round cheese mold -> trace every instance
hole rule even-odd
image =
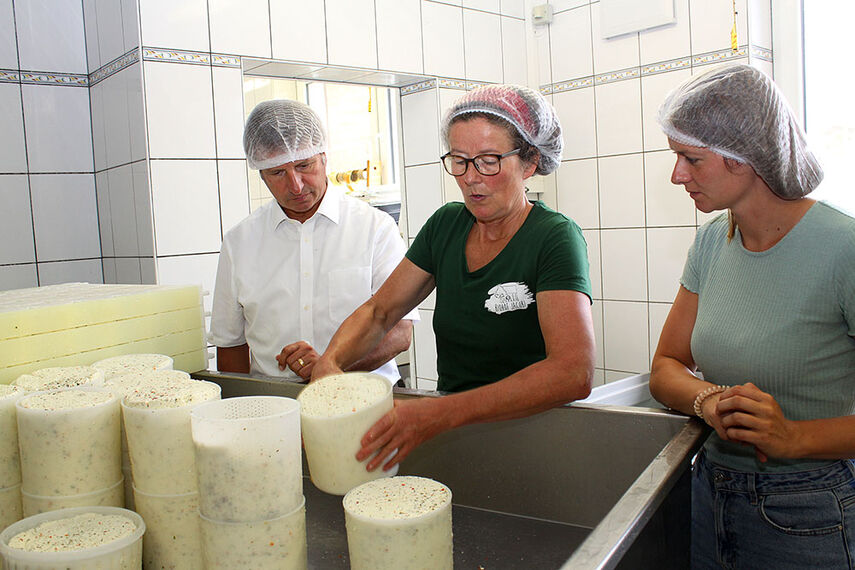
[[[451,490],[443,484],[428,478],[409,476],[403,476],[371,481],[353,489],[343,499],[350,562],[352,570],[385,568],[436,569],[451,569],[453,564],[452,520]]]

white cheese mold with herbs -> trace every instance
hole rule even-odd
[[[393,407],[392,387],[384,377],[371,373],[352,372],[324,377],[304,388],[297,398],[301,405],[301,422],[307,461],[312,482],[318,489],[331,494],[343,495],[356,486],[377,478],[394,476],[397,472],[397,465],[388,471],[379,468],[369,473],[365,467],[370,458],[360,462],[354,458],[361,447],[360,441],[367,430]]]

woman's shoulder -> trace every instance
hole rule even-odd
[[[541,201],[536,201],[532,203],[532,211],[533,217],[539,226],[554,229],[570,230],[581,233],[581,229],[573,219],[562,213],[554,210]]]

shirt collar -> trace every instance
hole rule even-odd
[[[335,224],[339,224],[341,213],[340,203],[343,191],[330,185],[326,190],[319,207],[315,214],[305,222],[315,219],[320,215],[328,219]],[[274,199],[271,203],[270,214],[270,225],[276,228],[284,222],[291,220]]]

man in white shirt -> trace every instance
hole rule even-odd
[[[405,247],[392,217],[328,185],[326,173],[326,136],[319,118],[308,106],[295,101],[277,100],[260,103],[250,114],[244,132],[244,146],[249,167],[257,170],[275,199],[257,210],[224,235],[214,293],[211,327],[212,340],[217,349],[217,370],[310,379],[312,368],[342,321],[356,308],[375,293],[404,256]],[[351,370],[374,370],[394,382],[400,378],[394,357],[410,346],[413,314],[398,323],[371,353],[352,366]]]

